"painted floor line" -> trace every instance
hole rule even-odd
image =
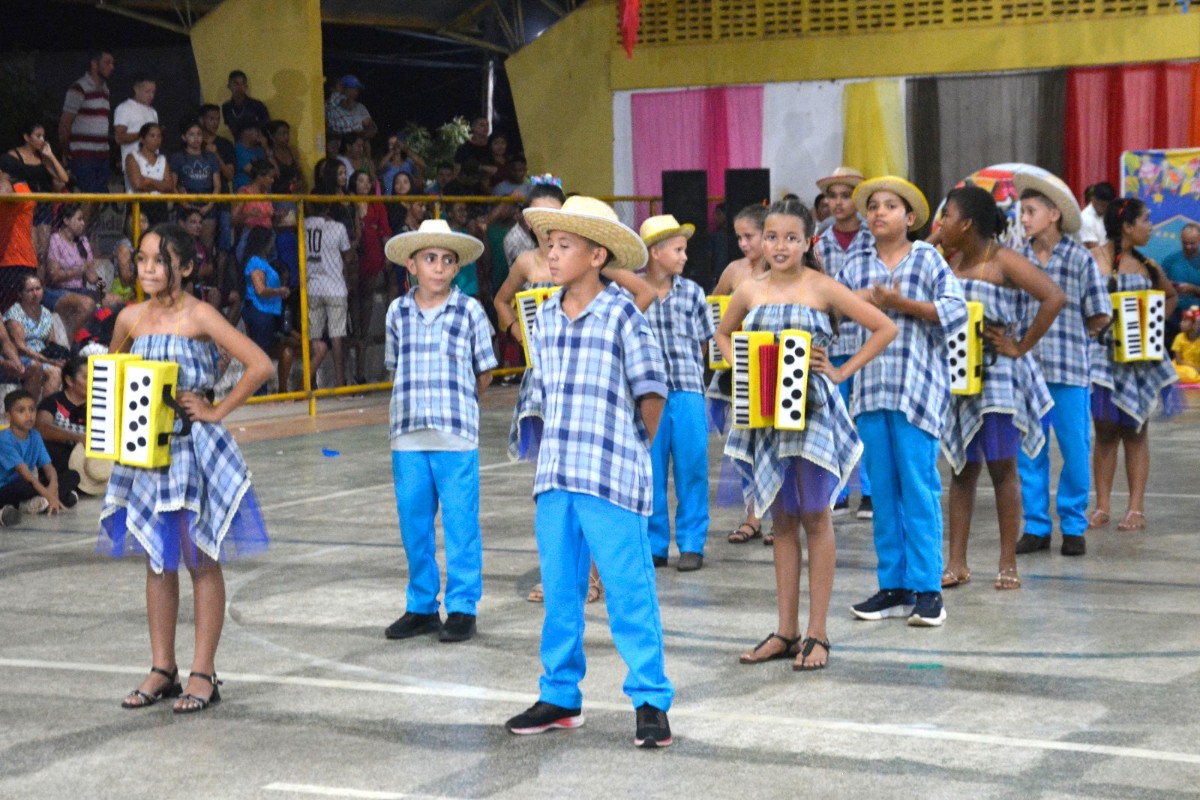
[[[316,785],[275,782],[262,787],[264,791],[271,791],[322,797],[349,798],[368,800],[455,800],[442,796],[382,791],[371,791],[340,787],[320,786]]]
[[[947,730],[922,724],[906,725],[855,722],[842,720],[820,720],[718,711],[684,707],[671,710],[674,719],[693,719],[734,723],[743,727],[759,725],[768,730],[782,726],[818,731],[849,733],[893,738],[922,739],[997,747],[1013,747],[1051,752],[1068,752],[1089,755],[1200,765],[1200,754],[1054,740],[1014,737]],[[521,705],[529,703],[534,699],[532,693],[506,691],[462,684],[444,684],[437,686],[416,686],[377,682],[244,673],[222,672],[227,681],[358,692],[446,698]],[[0,668],[66,671],[129,675],[144,675],[145,667],[22,659],[0,658]],[[587,709],[598,711],[626,712],[630,711],[628,703],[588,702]]]

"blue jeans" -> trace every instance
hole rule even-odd
[[[671,533],[668,506],[668,472],[672,467],[677,504],[675,516],[675,533],[678,551],[703,554],[709,525],[708,438],[704,396],[697,392],[669,392],[651,450],[654,489],[652,514],[648,526],[652,555],[668,556]]]
[[[1018,459],[1024,515],[1024,532],[1040,537],[1051,536],[1052,526],[1049,508],[1050,496],[1050,456],[1049,435],[1052,427],[1064,462],[1059,474],[1056,504],[1062,535],[1085,535],[1088,523],[1086,515],[1090,491],[1090,466],[1092,431],[1089,388],[1053,383],[1048,385],[1055,406],[1041,419],[1048,442],[1036,457],[1030,458],[1022,452]]]
[[[867,464],[868,453],[864,452],[861,461],[856,470],[859,480],[861,497],[871,497],[871,485],[868,473]],[[847,410],[850,410],[850,400],[855,378],[851,377],[837,386]],[[849,361],[850,355],[830,357],[831,362],[835,367],[840,367]],[[850,493],[850,481],[843,489],[836,500],[840,503],[848,500]]]
[[[110,170],[107,157],[102,159],[74,158],[70,163],[69,172],[75,179],[80,190],[85,193],[107,193]]]

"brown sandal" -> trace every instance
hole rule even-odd
[[[1089,519],[1088,530],[1092,530],[1106,528],[1110,522],[1110,513],[1099,509],[1092,513]]]
[[[770,661],[790,658],[796,655],[796,649],[801,641],[802,637],[797,637],[789,639],[776,633],[772,632],[747,653],[743,653],[739,658],[739,662],[743,664],[758,664]],[[783,650],[763,657],[757,656],[758,651],[774,639],[783,642],[785,646]]]
[[[969,569],[962,574],[956,573],[949,569],[946,569],[941,576],[941,588],[951,588],[969,583],[971,578],[971,573]]]
[[[761,526],[755,526],[748,522],[744,522],[728,535],[728,542],[735,544],[743,544],[753,540],[762,536],[761,531]]]

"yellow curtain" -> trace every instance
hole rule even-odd
[[[843,103],[844,125],[843,163],[857,167],[868,177],[891,175],[908,177],[907,130],[902,97],[902,82],[898,80],[876,80],[849,84],[845,87]]]

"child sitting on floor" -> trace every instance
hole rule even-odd
[[[1183,314],[1180,323],[1180,332],[1175,338],[1171,346],[1174,367],[1181,383],[1190,384],[1200,383],[1200,306],[1187,309]]]

